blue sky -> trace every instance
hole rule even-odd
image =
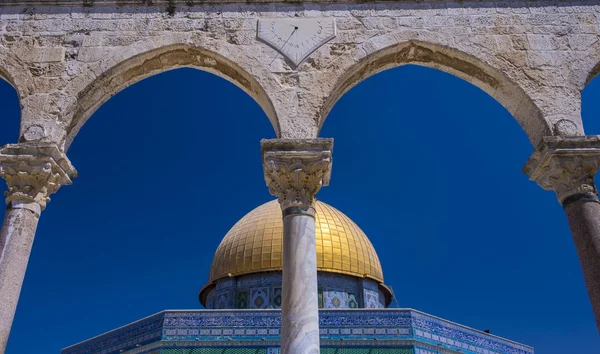
[[[595,353],[600,343],[576,252],[564,214],[553,193],[544,191],[520,172],[532,149],[523,130],[501,105],[473,85],[438,70],[406,65],[377,75],[356,86],[337,103],[324,125],[321,136],[335,138],[334,163],[331,185],[321,190],[319,198],[346,213],[367,233],[378,252],[387,284],[393,287],[400,307],[408,307],[533,346],[540,354]],[[119,93],[100,108],[83,128],[67,153],[80,175],[71,186],[61,188],[42,215],[8,347],[7,354],[56,353],[62,348],[162,310],[200,308],[196,295],[206,281],[213,253],[228,229],[248,211],[272,198],[264,184],[259,139],[275,137],[272,127],[259,106],[240,89],[214,75],[190,69],[181,69],[151,77]],[[20,112],[16,94],[10,85],[0,81],[0,144],[17,142]],[[600,134],[600,80],[595,80],[583,92],[583,115],[587,134]]]

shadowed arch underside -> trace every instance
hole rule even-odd
[[[72,117],[71,122],[67,129],[67,135],[65,143],[65,150],[67,150],[80,129],[96,110],[115,94],[137,82],[154,75],[171,70],[185,67],[197,69],[211,73],[223,78],[236,85],[252,97],[261,107],[271,122],[276,134],[279,135],[279,128],[276,113],[268,94],[252,75],[230,60],[220,55],[210,51],[186,45],[173,45],[143,53],[128,59],[107,70],[78,94],[75,106],[69,113]]]
[[[506,75],[475,58],[467,54],[451,48],[423,42],[411,41],[393,45],[371,53],[350,67],[338,80],[322,108],[321,113],[320,129],[333,106],[346,92],[362,81],[382,71],[404,65],[411,64],[434,68],[451,74],[467,81],[480,88],[494,98],[508,110],[524,129],[533,145],[536,146],[539,139],[545,135],[551,135],[551,130],[539,109],[523,89],[509,79]]]
[[[586,82],[585,80],[585,85],[589,84],[593,79],[595,79],[598,74],[600,74],[600,61],[599,63],[595,65],[587,77]]]

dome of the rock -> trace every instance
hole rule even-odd
[[[209,280],[200,293],[200,300],[204,306],[219,308],[237,308],[241,305],[234,300],[221,301],[218,305],[218,284],[230,284],[237,290],[228,297],[239,298],[239,291],[250,278],[257,279],[253,284],[281,286],[283,224],[280,206],[276,199],[255,208],[236,223],[225,236],[215,253],[209,275]],[[341,296],[350,302],[338,299],[334,303],[345,303],[346,307],[353,307],[353,300],[355,307],[375,307],[367,304],[363,286],[369,288],[378,295],[377,304],[384,306],[388,304],[392,294],[383,283],[383,272],[375,249],[365,234],[353,221],[340,211],[325,203],[317,201],[315,205],[316,246],[320,293],[328,293],[328,289],[336,288],[346,295]],[[240,304],[251,308],[251,294],[240,296],[247,299]],[[277,307],[277,303],[270,302],[265,298],[258,304],[268,303],[266,307]]]

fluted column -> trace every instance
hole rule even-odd
[[[319,335],[315,218],[314,202],[316,194],[322,186],[328,185],[330,176],[332,156],[333,139],[291,140],[283,139],[261,140],[265,177],[270,193],[278,198],[282,209],[283,225],[283,264],[281,326],[281,354],[318,354],[320,350]]]
[[[40,214],[45,208],[51,194],[55,193],[61,185],[69,184],[76,173],[66,156],[54,145],[43,145],[13,144],[0,147],[0,176],[6,180],[8,187],[6,194],[7,207],[3,224],[0,230],[0,353],[4,353],[8,340],[28,262]]]
[[[600,137],[596,136],[586,137],[545,137],[540,151],[534,153],[524,168],[524,172],[530,175],[531,179],[536,181],[543,189],[555,191],[558,199],[565,211],[576,247],[588,293],[594,313],[598,330],[600,331],[600,204],[594,178],[600,163]]]

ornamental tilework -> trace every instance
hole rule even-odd
[[[229,278],[225,278],[216,283],[216,288],[217,290],[221,290],[234,288],[236,285],[236,279],[231,277]]]
[[[319,286],[318,289],[318,308],[320,309],[324,307],[323,300],[323,287]]]
[[[337,291],[329,290],[323,292],[323,296],[324,308],[334,308],[332,309],[341,308],[347,308],[348,304],[347,293],[342,291]]]
[[[277,309],[281,308],[282,300],[282,288],[280,287],[276,287],[271,289],[271,306],[269,307]]]
[[[376,291],[364,289],[364,294],[365,308],[373,309],[374,308],[378,308],[383,307],[380,305],[379,298],[379,293]]]
[[[436,351],[423,349],[421,348],[416,347],[418,348],[415,348],[415,354],[438,354],[438,352]]]
[[[249,308],[249,298],[248,291],[246,290],[239,290],[239,288],[236,292],[235,301],[235,308],[240,309],[245,309]]]
[[[365,279],[367,278],[363,279],[362,280],[362,285],[364,289],[370,289],[368,290],[378,291],[379,289],[378,283],[370,279]]]
[[[209,292],[205,301],[206,309],[262,309],[273,308],[277,309],[281,307],[281,272],[267,272],[267,273],[246,275],[233,278],[227,278],[217,281],[216,290]],[[384,307],[383,298],[378,291],[378,283],[369,279],[359,279],[355,277],[339,274],[335,274],[320,272],[318,276],[319,288],[319,308],[364,308],[366,304],[363,292],[367,288],[378,298],[372,302],[378,306],[371,306],[375,308]],[[228,301],[224,301],[214,292],[223,293],[228,292]]]
[[[216,308],[219,309],[225,309],[229,307],[228,295],[230,295],[226,292],[227,293],[221,293],[216,296]]]
[[[250,308],[255,309],[265,309],[269,307],[269,288],[259,288],[255,289],[250,289]]]
[[[266,348],[279,346],[279,329],[281,325],[280,311],[276,310],[221,310],[217,311],[202,310],[198,311],[169,311],[160,313],[63,350],[61,354],[117,354],[122,351],[133,354],[146,354],[158,348],[174,348],[243,347]],[[414,310],[398,309],[383,309],[371,310],[320,310],[319,321],[322,347],[348,348],[363,347],[376,349],[385,348],[401,348],[414,347],[423,351],[418,354],[439,354],[440,350],[470,354],[533,354],[532,348],[459,325]]]
[[[358,302],[356,298],[356,294],[352,293],[347,293],[347,307],[350,308],[357,308],[359,307]]]

